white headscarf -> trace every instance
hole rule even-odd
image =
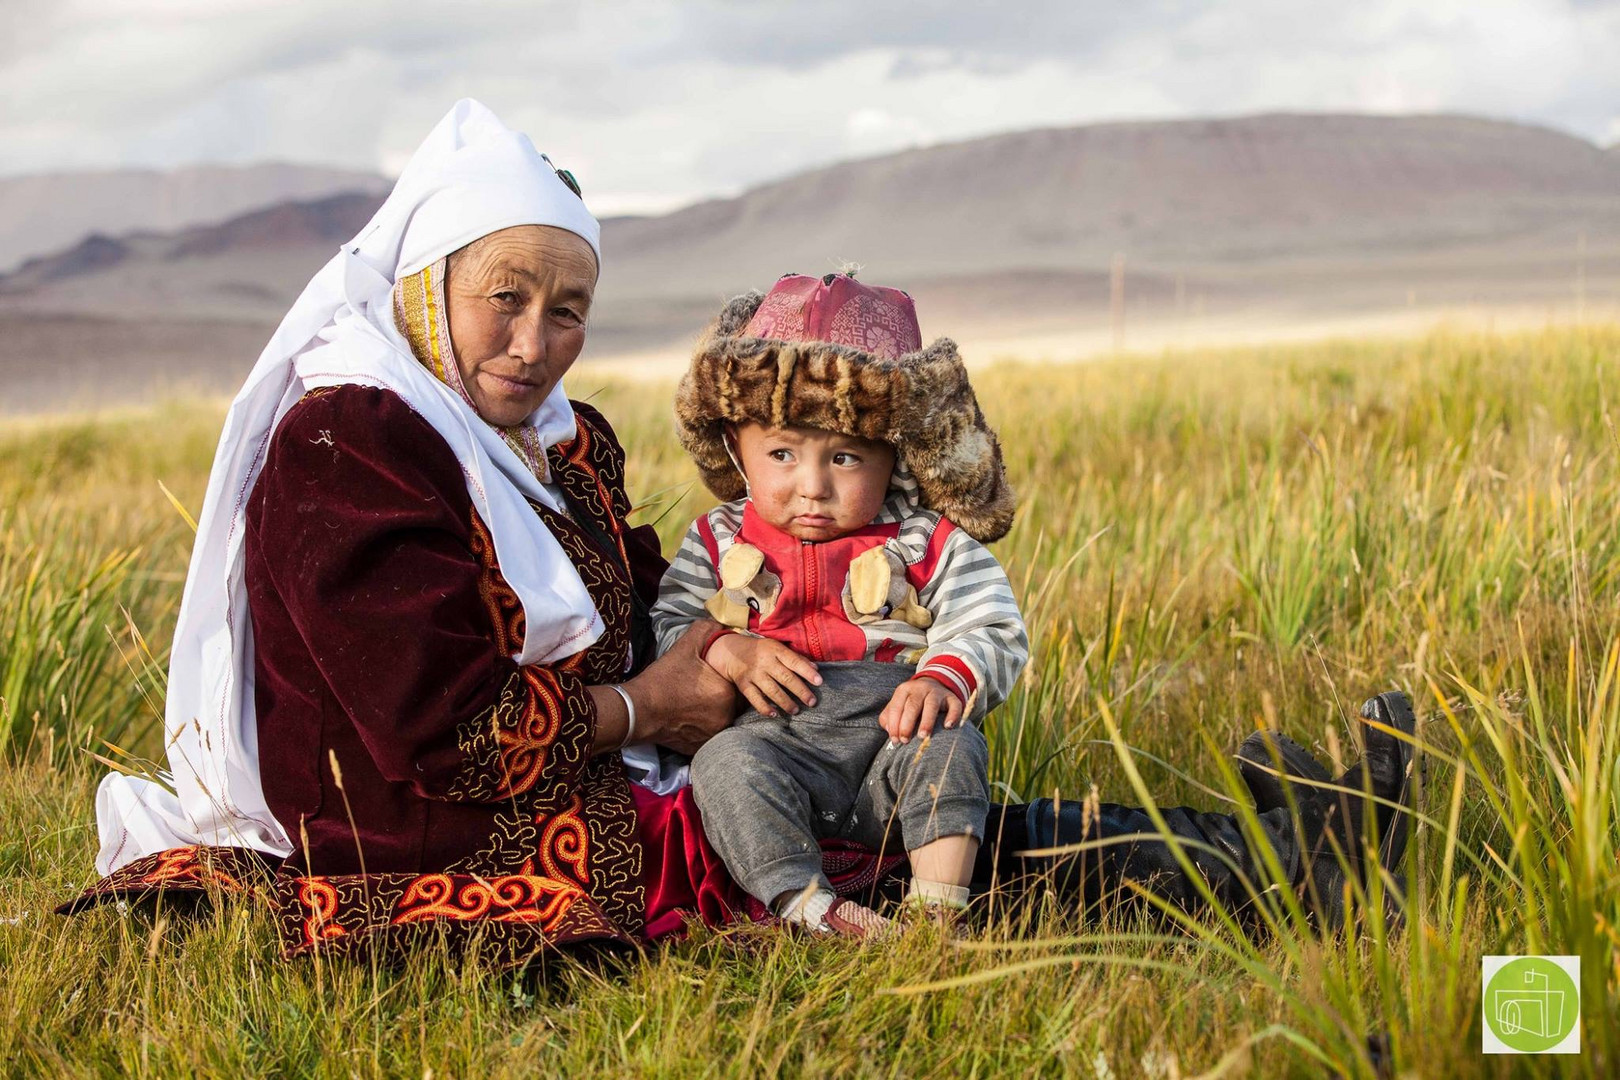
[[[483,235],[512,226],[537,224],[563,228],[589,241],[601,266],[599,224],[525,135],[508,129],[484,105],[469,99],[458,102],[421,144],[373,220],[316,274],[280,325],[227,414],[199,523],[171,655],[166,714],[166,746],[173,791],[147,780],[116,774],[104,778],[97,795],[101,874],[164,849],[192,844],[239,846],[285,857],[293,847],[266,804],[258,769],[253,647],[244,576],[244,514],[276,424],[308,390],[351,383],[393,390],[447,442],[462,467],[473,504],[491,532],[503,575],[522,601],[527,630],[518,663],[550,662],[579,652],[599,638],[604,626],[577,572],[526,499],[560,510],[560,501],[471,407],[419,363],[393,322],[393,284]],[[560,384],[528,421],[545,447],[574,436],[574,415]]]

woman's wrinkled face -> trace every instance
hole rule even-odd
[[[582,351],[597,273],[594,251],[584,239],[569,231],[548,226],[528,225],[498,230],[451,255],[445,291],[450,336],[460,376],[478,414],[488,422],[502,427],[520,424],[540,406]]]
[[[735,449],[748,483],[755,512],[768,524],[805,542],[835,539],[871,523],[885,501],[897,455],[889,444],[807,427],[768,428],[753,421],[737,425],[733,432]]]

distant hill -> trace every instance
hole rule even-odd
[[[634,295],[671,293],[706,286],[722,292],[771,280],[785,270],[821,274],[846,258],[864,263],[887,281],[972,273],[1106,267],[1116,252],[1126,253],[1134,266],[1188,270],[1306,257],[1387,257],[1457,247],[1620,228],[1620,156],[1568,135],[1514,123],[1450,116],[1267,115],[1243,119],[1124,123],[1021,132],[832,166],[657,218],[629,220],[608,231],[614,281]]]
[[[131,169],[111,171],[43,174],[0,178],[0,271],[10,270],[28,258],[61,250],[93,234],[117,236],[136,231],[171,231],[193,225],[218,221],[288,200],[306,200],[343,192],[386,193],[391,182],[374,173],[284,164],[246,166],[197,166],[165,171]]]
[[[230,319],[276,321],[317,268],[368,221],[382,201],[380,195],[349,193],[308,201],[284,202],[215,224],[193,226],[173,232],[138,232],[119,237],[93,235],[60,253],[30,259],[11,274],[0,276],[0,305],[11,310],[10,300],[28,310],[56,315],[75,313],[103,318]]]
[[[1132,340],[1211,340],[1391,312],[1408,319],[1430,312],[1620,308],[1620,153],[1554,131],[1521,124],[1454,116],[1269,115],[1239,119],[1105,124],[1015,133],[832,165],[661,216],[604,220],[605,266],[587,356],[680,351],[731,294],[768,285],[783,272],[825,273],[847,260],[863,264],[867,280],[904,287],[917,295],[925,336],[945,332],[980,343],[1109,333],[1111,262],[1124,258]],[[91,235],[0,276],[0,319],[93,320],[73,341],[117,341],[117,320],[161,321],[167,330],[140,338],[172,349],[189,322],[222,328],[195,336],[199,350],[236,347],[272,326],[313,272],[368,219],[387,185],[372,177],[367,192],[287,199],[215,222]],[[149,364],[175,373],[243,370],[252,359],[160,353]]]

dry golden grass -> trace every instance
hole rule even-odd
[[[1356,754],[1349,718],[1362,697],[1398,685],[1417,701],[1427,771],[1413,851],[1409,928],[1326,942],[1296,922],[1255,946],[1212,918],[1193,926],[1108,919],[1088,927],[1050,906],[1026,926],[1002,919],[961,948],[921,934],[882,950],[768,937],[743,950],[712,934],[641,957],[590,964],[554,958],[544,980],[512,980],[467,959],[425,954],[402,970],[279,961],[266,918],[248,902],[232,902],[194,919],[106,910],[63,921],[48,909],[91,877],[91,791],[106,741],[147,757],[159,754],[153,705],[191,534],[159,483],[184,507],[199,504],[220,412],[184,403],[90,423],[18,423],[0,433],[0,683],[8,757],[0,772],[0,1058],[19,1071],[316,1075],[751,1074],[779,1068],[806,1074],[1373,1075],[1368,1036],[1386,1037],[1396,1071],[1426,1076],[1508,1075],[1511,1061],[1480,1056],[1480,956],[1501,951],[1581,954],[1585,1053],[1536,1065],[1571,1076],[1613,1076],[1620,1055],[1620,450],[1611,416],[1620,362],[1620,327],[1512,336],[1457,335],[1132,359],[1081,367],[1000,366],[976,376],[985,410],[1000,429],[1024,504],[1018,527],[998,548],[1024,603],[1037,653],[1019,693],[988,723],[994,779],[1009,798],[1048,793],[1209,805],[1237,791],[1224,757],[1254,725],[1272,723],[1341,763]],[[670,545],[704,503],[669,431],[668,386],[606,382],[584,370],[571,381],[576,396],[595,395],[630,448],[632,487]]]

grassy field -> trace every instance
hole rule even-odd
[[[451,1076],[545,1074],[746,1075],[779,1070],[815,1075],[1376,1076],[1370,1036],[1395,1074],[1416,1076],[1615,1075],[1620,1067],[1620,457],[1620,327],[1507,337],[1461,335],[1121,360],[1082,367],[1001,366],[976,378],[1023,501],[1019,524],[998,549],[1022,597],[1036,652],[1023,687],[989,723],[993,778],[1009,798],[1049,793],[1212,806],[1238,790],[1226,757],[1248,731],[1270,723],[1340,763],[1357,754],[1349,719],[1364,696],[1401,686],[1418,702],[1425,771],[1406,931],[1325,940],[1292,919],[1256,946],[1215,918],[1194,925],[1110,917],[1087,925],[1049,904],[1026,925],[1004,918],[960,945],[920,932],[886,948],[711,933],[640,958],[550,961],[544,979],[516,980],[466,959],[427,955],[403,969],[279,960],[267,918],[247,900],[196,917],[104,910],[66,921],[48,910],[93,877],[91,794],[109,743],[146,758],[161,755],[156,699],[191,536],[178,505],[199,506],[220,411],[187,403],[89,422],[14,422],[0,431],[0,1055],[14,1072]],[[1501,951],[1581,955],[1584,1054],[1564,1059],[1480,1056],[1480,956]],[[670,544],[704,502],[670,432],[667,386],[602,384],[583,371],[570,389],[603,405],[631,449],[631,484]]]

